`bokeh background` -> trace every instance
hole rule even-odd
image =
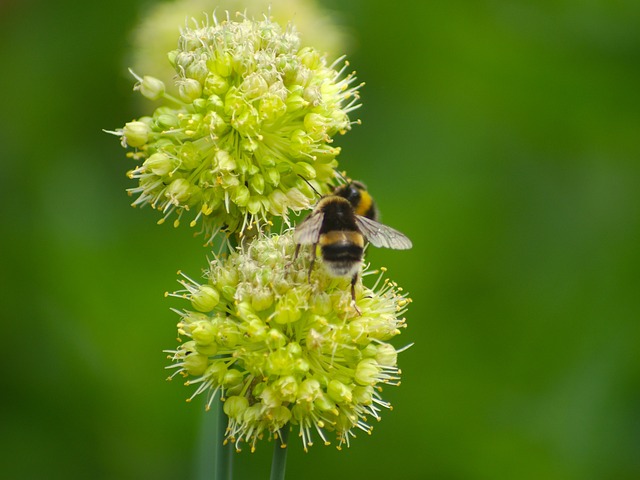
[[[416,245],[410,252],[369,251],[373,265],[384,265],[414,300],[397,346],[416,344],[400,356],[403,385],[384,390],[394,406],[370,436],[360,434],[348,451],[317,445],[306,455],[294,440],[289,453],[288,478],[495,480],[628,480],[640,478],[640,5],[636,0],[507,0],[418,2],[370,0],[322,1],[349,35],[349,59],[363,82],[362,124],[341,139],[341,166],[368,184],[383,211],[383,220],[407,233]],[[192,479],[202,416],[201,405],[183,403],[189,391],[176,382],[166,383],[164,348],[174,347],[176,319],[162,293],[174,289],[177,268],[197,276],[205,264],[206,251],[188,229],[155,225],[156,211],[130,209],[125,173],[131,166],[116,138],[102,133],[146,112],[126,72],[132,30],[153,3],[140,0],[81,1],[7,0],[0,1],[1,105],[0,136],[2,371],[1,375],[0,468],[5,479]],[[236,458],[237,478],[267,478],[272,445],[263,442],[255,455],[246,450]]]

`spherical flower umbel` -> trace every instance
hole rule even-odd
[[[310,47],[300,48],[300,40],[292,25],[285,29],[270,20],[217,21],[214,17],[212,23],[207,22],[183,29],[176,50],[168,55],[176,71],[179,99],[167,94],[158,79],[136,76],[139,82],[136,88],[148,98],[163,98],[165,102],[151,115],[128,123],[119,132],[124,146],[136,148],[128,155],[141,163],[128,174],[140,184],[128,191],[136,197],[133,206],[149,204],[163,213],[162,221],[176,213],[175,225],[187,211],[192,226],[200,222],[209,241],[220,229],[241,234],[245,229],[268,224],[272,216],[282,217],[288,223],[288,214],[309,208],[317,196],[305,181],[310,181],[321,191],[326,191],[333,178],[340,149],[332,145],[333,136],[349,131],[352,122],[347,115],[359,106],[354,74],[343,75],[347,63],[339,70],[328,64],[326,58]]]
[[[260,236],[246,242],[228,255],[211,261],[203,284],[184,276],[180,281],[185,289],[171,294],[191,301],[191,308],[176,311],[181,317],[177,331],[189,339],[175,350],[169,351],[176,373],[187,378],[186,384],[197,386],[189,400],[202,393],[208,394],[207,409],[211,404],[215,394],[220,391],[229,420],[226,436],[239,449],[242,442],[250,443],[252,451],[262,436],[276,437],[284,427],[298,430],[306,451],[316,436],[328,445],[330,432],[336,435],[338,448],[349,444],[357,429],[371,433],[369,418],[380,420],[380,410],[391,406],[381,398],[382,384],[399,385],[400,375],[397,362],[398,350],[387,342],[406,326],[403,315],[410,301],[398,286],[381,275],[370,289],[358,283],[356,290],[357,311],[352,303],[349,280],[329,276],[319,260],[308,278],[310,254],[304,251],[293,261],[294,243],[291,231],[282,235]]]
[[[283,25],[293,20],[298,30],[301,34],[302,46],[312,46],[320,52],[325,52],[332,58],[349,52],[351,43],[345,27],[336,20],[336,12],[327,10],[316,0],[222,0],[173,0],[145,4],[144,13],[131,38],[131,49],[129,61],[135,71],[143,72],[163,80],[171,92],[174,72],[166,60],[167,52],[175,49],[177,32],[186,18],[197,16],[214,8],[220,13],[241,11],[254,18],[261,18],[266,12],[275,21]]]

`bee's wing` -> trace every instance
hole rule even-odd
[[[324,215],[321,211],[314,211],[305,218],[301,223],[296,226],[294,233],[294,242],[297,244],[303,244],[305,245],[318,243],[319,237]]]
[[[357,225],[361,232],[367,239],[370,243],[376,247],[381,247],[393,249],[409,249],[413,246],[411,240],[406,236],[400,232],[390,227],[365,217],[359,215],[355,215]]]

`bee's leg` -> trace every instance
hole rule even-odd
[[[316,254],[317,244],[313,244],[312,248],[311,259],[308,272],[308,280],[310,283],[310,277],[312,272],[316,257]]]
[[[351,280],[351,291],[352,301],[354,308],[358,315],[361,315],[361,311],[358,308],[356,302],[355,289],[355,285],[357,281],[358,277],[358,273],[354,274]]]
[[[294,254],[292,260],[285,265],[285,270],[288,270],[295,261],[297,258],[299,254],[301,246],[301,244],[296,244],[296,246]]]

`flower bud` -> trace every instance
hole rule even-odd
[[[295,402],[298,391],[298,383],[294,376],[289,375],[280,378],[274,383],[274,387],[278,392],[283,401],[288,402]]]
[[[387,366],[394,367],[397,365],[397,351],[391,344],[383,343],[377,346],[377,352],[375,358],[378,364],[383,366]]]
[[[201,312],[211,312],[218,304],[220,299],[220,295],[216,289],[209,285],[201,285],[191,296],[191,301],[194,308]]]
[[[258,109],[260,117],[265,121],[275,121],[287,112],[287,106],[284,100],[279,96],[272,94],[266,94],[260,101]]]
[[[220,345],[228,348],[232,348],[236,346],[240,340],[240,336],[235,326],[229,322],[224,322],[220,327],[217,332],[216,337],[216,342]]]
[[[268,335],[268,331],[266,326],[261,319],[250,320],[246,333],[246,336],[256,342],[265,341]]]
[[[249,189],[243,185],[238,185],[232,192],[232,198],[235,204],[245,207],[247,206],[251,197]]]
[[[314,70],[319,67],[322,63],[322,58],[317,51],[309,47],[305,47],[298,52],[298,56],[303,64],[310,69]]]
[[[352,392],[354,401],[365,406],[373,404],[373,387],[369,385],[366,386],[355,386]]]
[[[247,398],[243,396],[232,396],[227,398],[223,406],[224,413],[231,418],[236,419],[241,419],[246,411],[249,407],[249,402]]]
[[[358,363],[355,374],[354,378],[357,383],[364,386],[369,385],[374,385],[377,381],[380,371],[376,361],[373,359],[364,359]]]
[[[257,311],[261,311],[266,309],[270,307],[273,303],[274,299],[273,293],[268,289],[259,289],[252,295],[251,300],[251,304],[253,308]]]
[[[280,350],[276,350],[268,355],[267,362],[267,366],[268,370],[274,374],[279,375],[288,375],[292,373],[294,369],[293,358],[291,355],[284,351]]]
[[[247,99],[254,99],[259,97],[267,93],[268,89],[268,84],[260,74],[255,72],[248,75],[244,80],[240,87],[246,96]]]
[[[191,142],[188,142],[181,145],[178,149],[178,156],[181,163],[181,169],[191,169],[200,164],[201,160],[201,153],[195,144]]]
[[[262,321],[258,316],[252,306],[250,302],[245,300],[237,303],[236,308],[236,315],[241,318],[250,323],[256,322],[260,322],[260,324],[264,325]]]
[[[249,201],[247,207],[248,212],[254,215],[256,215],[262,210],[264,197],[260,196],[252,196]]]
[[[201,86],[205,81],[208,74],[208,70],[205,62],[199,61],[195,61],[188,66],[185,70],[185,75],[190,78],[197,80]]]
[[[169,156],[162,152],[156,152],[147,158],[144,163],[144,167],[156,175],[161,176],[166,175],[173,170],[174,166],[172,161]]]
[[[157,127],[163,130],[166,130],[176,128],[179,126],[179,120],[177,116],[173,114],[167,113],[162,114],[154,115]]]
[[[318,85],[313,85],[305,88],[302,94],[303,98],[308,102],[310,106],[317,107],[322,101],[322,94]],[[322,121],[323,117],[318,114],[312,113],[305,116],[305,127],[309,128],[309,125],[307,123],[309,115],[317,115],[318,120]]]
[[[274,215],[281,215],[286,209],[289,204],[289,200],[287,196],[280,189],[275,189],[270,193],[268,197],[270,205],[270,212]]]
[[[233,64],[231,55],[229,53],[219,49],[216,53],[216,56],[208,61],[208,66],[212,72],[215,72],[221,76],[226,77],[230,76],[233,71],[232,63]]]
[[[274,430],[275,429],[279,429],[286,426],[291,419],[292,415],[291,411],[285,406],[280,406],[271,410],[270,415]]]
[[[311,365],[306,359],[302,358],[297,358],[294,362],[294,370],[296,373],[303,374],[307,373],[311,368]]]
[[[319,315],[325,315],[329,314],[332,310],[332,302],[330,297],[325,292],[321,292],[313,298],[312,311],[313,313]]]
[[[280,173],[274,168],[270,168],[265,171],[265,179],[269,184],[273,186],[277,186],[280,182]]]
[[[316,172],[314,168],[310,164],[306,162],[299,162],[294,165],[293,169],[295,173],[308,181],[314,179],[316,176]]]
[[[352,399],[352,394],[351,389],[338,380],[334,379],[329,382],[327,389],[327,393],[331,399],[338,403],[351,403]]]
[[[270,349],[275,349],[283,347],[286,343],[286,336],[276,328],[273,328],[268,331],[266,342]]]
[[[317,380],[313,379],[307,379],[300,383],[298,390],[298,401],[312,402],[320,395],[321,389],[320,384]]]
[[[221,383],[228,388],[232,388],[233,387],[241,384],[245,376],[237,369],[231,368],[225,372],[223,379]]]
[[[149,140],[151,129],[147,124],[141,121],[133,121],[125,124],[123,131],[123,137],[129,147],[139,147],[145,145]]]
[[[183,100],[187,103],[191,103],[202,95],[202,86],[197,80],[190,78],[185,78],[180,81],[178,87],[179,94],[182,100]]]
[[[184,363],[184,367],[188,374],[194,376],[198,376],[204,373],[207,368],[208,364],[208,357],[194,352],[192,352],[185,357]]]
[[[139,89],[141,94],[147,98],[151,100],[156,100],[160,98],[164,95],[165,91],[165,86],[164,82],[157,78],[144,75],[139,85]]]
[[[263,389],[259,396],[263,404],[268,408],[273,408],[277,407],[281,405],[283,400],[281,396],[279,391],[272,387],[268,386]]]
[[[300,424],[305,422],[305,420],[309,418],[311,413],[314,411],[314,406],[312,403],[305,402],[301,403],[296,403],[291,409],[292,418],[294,418],[296,423]]]
[[[320,392],[318,396],[314,401],[314,404],[320,411],[325,412],[336,410],[336,406],[334,402],[330,397],[330,395]]]
[[[217,384],[221,384],[228,370],[223,360],[214,360],[208,367],[206,370],[205,375]]]
[[[288,353],[292,355],[294,357],[298,357],[302,355],[302,348],[298,342],[289,342],[286,348]]]
[[[222,76],[215,73],[210,73],[207,77],[205,81],[203,91],[205,95],[209,96],[214,95],[218,96],[220,95],[224,95],[229,88],[229,84],[226,79]]]
[[[191,194],[191,185],[186,179],[182,178],[177,178],[168,186],[165,192],[165,196],[171,200],[175,204],[185,203],[189,198]]]
[[[326,135],[327,131],[331,124],[325,117],[319,114],[315,113],[310,113],[305,116],[304,121],[305,128],[308,133],[315,139],[320,140]]]
[[[196,344],[195,346],[195,350],[200,354],[209,357],[216,355],[218,351],[218,345],[214,342],[206,344]]]
[[[296,296],[288,293],[284,298],[279,301],[276,310],[276,314],[273,320],[277,323],[282,324],[292,323],[298,320],[301,316],[301,312],[298,306]]]
[[[300,209],[309,207],[310,202],[309,198],[304,195],[299,189],[295,188],[291,188],[286,194],[289,203],[292,207]]]
[[[216,332],[216,328],[210,321],[206,320],[198,322],[192,326],[191,331],[191,336],[197,345],[207,345],[212,344],[215,338]]]
[[[252,176],[250,182],[249,180],[249,185],[253,191],[259,194],[263,194],[265,186],[265,182],[264,177],[260,174],[256,174]]]

